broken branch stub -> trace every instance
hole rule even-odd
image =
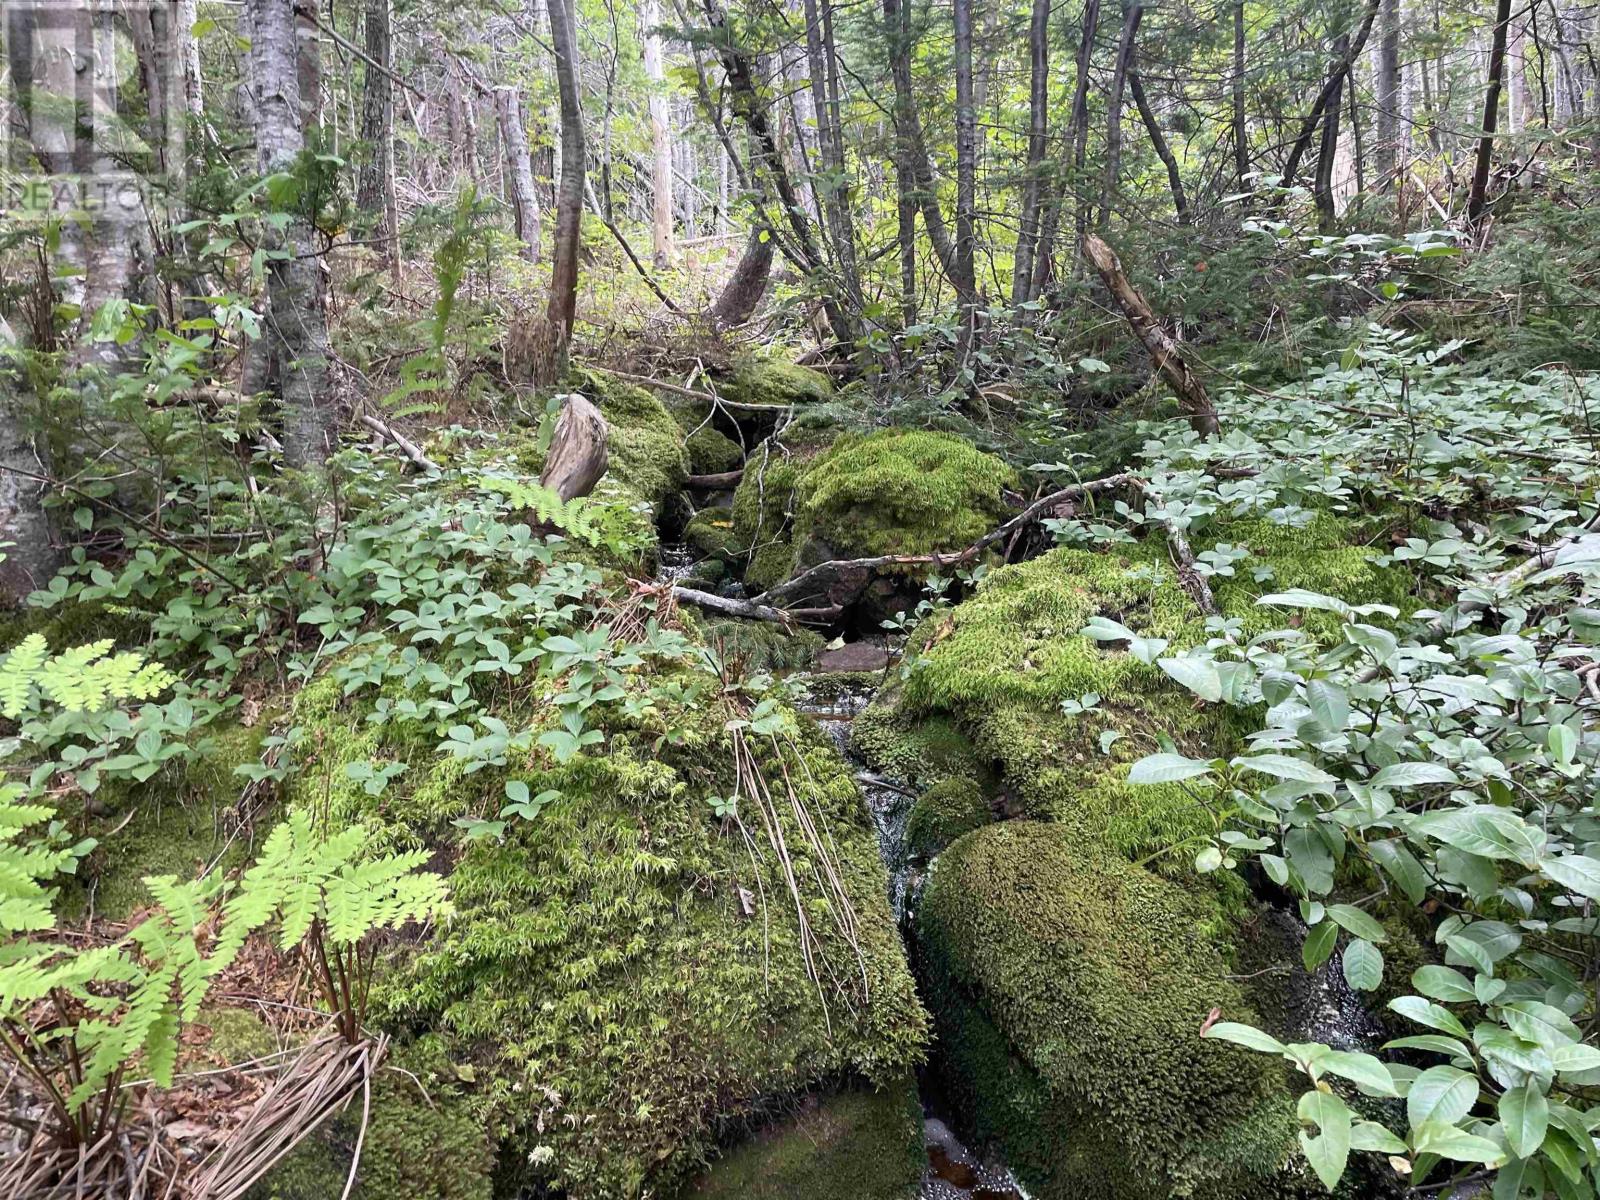
[[[564,397],[539,483],[557,493],[563,503],[590,494],[606,471],[608,460],[606,419],[593,404],[579,394],[569,394]]]

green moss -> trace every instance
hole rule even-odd
[[[689,472],[689,459],[682,429],[661,401],[645,389],[619,381],[596,369],[581,373],[587,390],[609,423],[607,478],[655,506],[683,486]]]
[[[105,784],[95,797],[104,814],[85,823],[85,833],[105,840],[79,867],[78,874],[62,895],[62,912],[71,919],[89,913],[113,920],[124,920],[151,903],[144,876],[171,874],[190,878],[211,862],[224,871],[245,861],[247,842],[231,836],[222,816],[233,808],[246,781],[233,773],[236,766],[260,760],[260,743],[270,729],[270,721],[260,720],[254,727],[228,726],[207,735],[197,744],[197,756],[177,767],[168,767],[143,784],[119,781]]]
[[[734,528],[734,520],[730,510],[722,508],[706,508],[695,514],[686,525],[682,536],[684,543],[698,554],[724,562],[738,562],[742,554]]]
[[[823,373],[785,361],[745,354],[735,359],[726,375],[718,381],[718,390],[723,397],[736,403],[775,406],[818,404],[831,399],[834,391],[831,381]]]
[[[948,778],[961,778],[980,783],[986,773],[973,744],[950,717],[938,714],[913,716],[894,702],[895,692],[882,693],[851,725],[851,747],[872,769],[913,786],[926,786]]]
[[[1015,473],[1000,460],[951,435],[919,431],[881,430],[871,434],[844,436],[820,454],[783,453],[766,443],[752,456],[733,502],[733,545],[751,558],[745,580],[760,590],[782,581],[799,568],[829,558],[899,553],[918,554],[967,546],[1005,515],[1002,489],[1015,483]]]
[[[917,914],[919,961],[942,1039],[964,1044],[974,1003],[985,1016],[962,1054],[989,1058],[979,1071],[971,1061],[957,1085],[968,1090],[989,1130],[1043,1198],[1101,1196],[1113,1200],[1185,1196],[1235,1197],[1276,1178],[1291,1156],[1295,1123],[1282,1069],[1268,1058],[1195,1036],[1213,1005],[1248,1023],[1253,1017],[1214,942],[1213,912],[1177,886],[1085,842],[1066,826],[1013,820],[956,841],[939,859]],[[1008,1095],[1019,1075],[1037,1080]]]
[[[907,1076],[877,1091],[849,1090],[808,1103],[799,1112],[757,1134],[722,1157],[684,1190],[681,1197],[709,1200],[908,1200],[915,1195],[925,1164],[921,1112],[913,1080]]]
[[[918,431],[885,430],[863,436],[843,438],[806,471],[800,483],[801,525],[806,535],[852,555],[915,554],[964,547],[993,527],[1006,511],[1001,490],[1016,483],[1015,474],[1004,462],[951,435]]]
[[[745,452],[739,444],[707,423],[695,429],[687,435],[686,444],[691,471],[695,474],[717,474],[734,470],[744,462]]]
[[[455,917],[427,944],[391,965],[376,999],[376,1019],[395,1031],[436,1031],[455,1057],[478,1065],[468,1106],[504,1147],[503,1162],[520,1165],[508,1187],[558,1190],[573,1199],[664,1194],[698,1163],[726,1123],[768,1099],[845,1075],[882,1079],[920,1058],[925,1022],[886,903],[883,870],[852,772],[818,733],[808,733],[784,765],[794,779],[807,780],[806,805],[827,831],[841,879],[858,917],[859,964],[819,895],[809,906],[818,952],[829,965],[822,990],[806,975],[799,932],[780,869],[751,813],[757,853],[713,814],[705,798],[734,792],[725,709],[703,693],[627,715],[607,705],[590,710],[589,721],[609,733],[603,751],[559,767],[542,758],[466,775],[459,762],[406,739],[403,729],[366,722],[367,706],[346,704],[320,680],[301,694],[296,716],[317,748],[316,767],[296,785],[295,801],[321,804],[336,822],[361,818],[385,844],[431,846],[449,871]],[[508,775],[562,795],[532,822],[513,821],[504,838],[461,845],[450,821],[498,807]],[[343,765],[358,759],[408,762],[408,769],[377,798],[344,779]],[[783,800],[785,835],[799,876],[815,877],[805,840]],[[777,787],[782,767],[769,757],[764,767]],[[675,680],[704,688],[704,676]]]
[[[209,1029],[210,1037],[204,1050],[208,1058],[220,1065],[236,1065],[264,1057],[278,1049],[278,1040],[271,1029],[254,1009],[235,1007],[207,1006],[201,1010],[198,1023]]]
[[[452,1063],[437,1038],[393,1050],[388,1070],[379,1070],[353,1196],[362,1200],[491,1200],[494,1155],[480,1122],[471,1114],[461,1076],[474,1074],[469,1066]],[[249,1193],[250,1200],[338,1200],[344,1188],[361,1123],[360,1106],[356,1104],[306,1140]]]
[[[732,619],[709,618],[702,621],[705,640],[713,647],[718,647],[725,662],[738,663],[747,671],[793,670],[811,667],[825,644],[824,638],[813,631],[797,627],[790,632],[773,623]]]
[[[933,785],[916,801],[909,818],[906,833],[907,851],[914,856],[930,857],[940,852],[962,835],[990,823],[994,817],[989,805],[978,785],[968,779],[950,778]]]

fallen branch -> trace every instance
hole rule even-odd
[[[792,410],[791,405],[769,405],[745,403],[728,400],[711,392],[701,391],[645,376],[635,374],[604,366],[606,373],[620,380],[702,401],[706,403],[740,411],[786,413]]]
[[[1142,481],[1131,471],[1113,475],[1060,489],[1036,500],[1006,522],[985,534],[961,551],[920,555],[889,555],[847,560],[831,560],[817,565],[753,598],[752,603],[761,605],[801,592],[807,583],[819,575],[837,574],[846,570],[875,570],[887,567],[924,566],[944,567],[962,565],[975,559],[984,549],[1037,519],[1039,515],[1067,501],[1115,490],[1124,486],[1142,487]]]
[[[1185,360],[1175,340],[1165,332],[1148,303],[1128,279],[1116,254],[1109,245],[1093,233],[1085,233],[1082,249],[1096,269],[1136,335],[1177,397],[1180,409],[1185,413],[1196,433],[1203,437],[1215,435],[1219,430],[1217,415],[1206,391]]]
[[[361,414],[358,418],[359,422],[398,448],[415,466],[438,474],[442,469],[415,444],[382,421],[367,414]]]
[[[736,617],[766,621],[792,628],[796,622],[825,623],[842,615],[843,609],[839,605],[807,609],[782,609],[748,600],[735,599],[681,586],[674,586],[673,595],[676,600],[692,604],[706,610]]]
[[[1184,534],[1171,523],[1165,523],[1165,528],[1168,545],[1180,583],[1204,615],[1215,615],[1219,612],[1215,599],[1205,578],[1197,569],[1193,552]]]
[[[741,467],[732,471],[710,474],[687,476],[687,487],[696,490],[717,490],[735,486],[741,481],[745,469]]]

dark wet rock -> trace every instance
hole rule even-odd
[[[854,642],[826,650],[819,656],[818,669],[823,672],[876,672],[884,670],[892,660],[892,656],[888,650],[881,646],[866,642]]]

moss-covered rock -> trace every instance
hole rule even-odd
[[[881,695],[852,722],[851,746],[874,770],[914,786],[927,786],[952,777],[980,784],[987,772],[973,744],[949,715],[934,713],[914,715],[898,702],[899,690],[891,689]]]
[[[702,424],[687,434],[686,442],[691,472],[695,474],[717,474],[736,470],[745,460],[744,450],[738,443],[709,424]]]
[[[993,819],[991,808],[976,782],[962,778],[949,778],[935,784],[920,796],[912,808],[906,831],[906,849],[911,855],[924,858],[935,856],[962,835],[990,823]]]
[[[919,963],[935,1020],[940,1072],[972,1114],[978,1136],[1002,1142],[1009,1162],[1047,1197],[1092,1195],[1114,1200],[1299,1195],[1305,1168],[1295,1155],[1291,1094],[1276,1066],[1212,1048],[1195,1034],[1212,1006],[1249,1022],[1250,997],[1229,979],[1241,924],[1254,911],[1242,880],[1229,872],[1198,878],[1191,869],[1192,845],[1218,828],[1211,811],[1183,786],[1130,787],[1126,771],[1158,732],[1199,757],[1230,753],[1253,723],[1231,710],[1205,705],[1121,643],[1093,641],[1078,632],[1093,616],[1106,616],[1179,652],[1209,636],[1201,614],[1176,580],[1158,539],[1109,552],[1062,550],[991,573],[967,601],[923,624],[911,646],[918,664],[888,710],[864,716],[855,739],[876,757],[928,771],[908,733],[932,719],[950,722],[997,773],[1005,808],[1032,818],[968,832],[939,855],[917,915]],[[1257,589],[1298,587],[1379,596],[1394,583],[1340,521],[1320,515],[1301,529],[1237,522],[1196,544],[1202,552],[1219,539],[1251,548],[1250,564],[1271,581],[1253,586],[1256,569],[1213,581],[1220,606],[1248,630],[1271,628],[1283,615],[1254,606]]]
[[[767,444],[751,456],[733,504],[734,542],[750,559],[745,578],[756,589],[770,588],[800,568],[834,557],[854,557],[901,553],[913,555],[965,547],[1004,517],[1003,489],[1016,483],[1015,473],[1003,462],[953,435],[920,431],[884,430],[842,437],[819,454],[793,450],[786,455]]]
[[[582,371],[583,390],[589,394],[608,422],[608,478],[652,505],[658,505],[670,494],[682,488],[690,470],[683,430],[662,402],[645,389],[621,381],[598,370]]]
[[[798,1112],[762,1130],[723,1156],[684,1190],[680,1200],[905,1200],[915,1196],[925,1164],[921,1111],[913,1080],[907,1075],[875,1091],[854,1089],[806,1102]]]
[[[962,837],[938,859],[916,915],[919,963],[941,1043],[952,1046],[946,1085],[975,1116],[979,1135],[1000,1143],[1008,1162],[1046,1200],[1094,1196],[1114,1200],[1281,1195],[1300,1175],[1290,1164],[1296,1125],[1281,1063],[1196,1035],[1212,1006],[1248,1023],[1253,1017],[1218,948],[1215,908],[1057,824],[1013,820]]]
[[[816,404],[828,401],[834,394],[833,384],[825,374],[787,361],[753,355],[743,355],[734,359],[728,370],[718,381],[719,392],[725,398],[736,403],[775,406]]]
[[[439,1039],[429,1038],[393,1051],[389,1068],[378,1073],[352,1197],[361,1200],[491,1200],[496,1157],[480,1120],[472,1113],[462,1075],[472,1075],[471,1068],[450,1063]],[[361,1125],[360,1105],[351,1107],[305,1140],[250,1192],[248,1200],[339,1200],[344,1190]]]
[[[700,1162],[724,1125],[769,1099],[847,1075],[876,1080],[904,1071],[921,1057],[925,1022],[886,901],[883,866],[851,770],[820,734],[801,731],[790,749],[763,748],[761,766],[777,789],[786,769],[816,821],[828,830],[831,857],[856,915],[853,947],[815,886],[816,854],[784,797],[780,814],[790,857],[803,884],[822,984],[809,977],[783,872],[751,810],[754,854],[735,828],[717,819],[706,799],[735,793],[726,710],[702,676],[650,680],[681,685],[680,695],[656,694],[654,707],[598,706],[588,720],[609,735],[603,751],[558,765],[543,756],[467,775],[460,761],[406,741],[401,729],[367,722],[365,706],[347,706],[327,680],[303,692],[297,716],[318,748],[316,767],[297,784],[295,802],[317,801],[337,820],[361,819],[386,843],[431,847],[449,864],[454,920],[390,971],[376,998],[376,1018],[397,1032],[433,1030],[446,1039],[452,1058],[477,1065],[469,1106],[502,1145],[501,1162],[518,1167],[507,1186],[551,1189],[576,1199],[666,1193]],[[560,795],[532,821],[513,821],[503,838],[461,844],[451,822],[500,807],[508,776]],[[345,777],[344,763],[408,761],[408,770],[376,798]]]

